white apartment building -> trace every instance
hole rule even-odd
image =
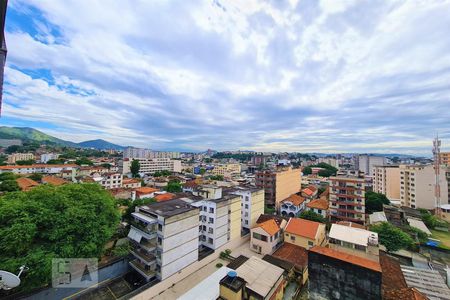
[[[364,154],[358,156],[358,163],[359,171],[363,172],[364,174],[372,176],[373,175],[374,167],[377,166],[382,166],[387,164],[387,160],[385,157],[379,156],[375,156]]]
[[[199,235],[198,231],[199,223],[199,209],[180,199],[176,199],[168,201],[154,203],[136,208],[136,212],[132,213],[135,221],[131,223],[131,227],[128,236],[133,246],[132,254],[136,258],[130,262],[130,266],[144,277],[148,281],[155,279],[163,280],[179,271],[198,260],[199,251]]]
[[[149,149],[140,148],[128,147],[127,147],[127,148],[123,150],[123,156],[124,160],[126,158],[132,159],[135,158],[143,158],[141,159],[149,158],[150,152],[153,152]]]
[[[60,154],[50,153],[43,153],[45,154],[41,154],[40,158],[40,162],[43,163],[47,163],[49,160],[58,159],[59,155]]]
[[[340,166],[340,162],[339,160],[335,158],[325,157],[322,157],[318,158],[318,163],[325,163],[332,166],[336,168],[339,168]]]
[[[400,204],[400,170],[399,166],[391,165],[384,166],[374,166],[373,183],[373,191],[379,193],[384,194],[389,200],[395,204]]]
[[[181,156],[180,152],[162,151],[151,151],[148,155],[147,159],[148,158],[152,158],[150,159],[158,158],[177,159],[181,158]]]
[[[264,213],[264,189],[252,188],[241,187],[237,187],[232,193],[241,196],[241,226],[244,232],[248,231],[255,226],[258,219],[260,215]]]
[[[123,179],[123,175],[120,173],[102,173],[104,174],[98,173],[93,173],[92,176],[93,180],[101,185],[106,189],[115,189],[120,188],[122,187]]]
[[[436,205],[435,202],[435,174],[433,165],[400,165],[400,197],[401,205],[413,208],[417,208],[434,209]],[[447,167],[441,166],[439,184],[440,182],[440,200],[441,204],[448,204],[448,181],[446,174],[448,171]]]
[[[157,171],[163,171],[163,170],[180,173],[182,169],[180,160],[174,160],[166,158],[146,159],[138,158],[134,160],[139,160],[140,168],[139,173],[154,173]],[[128,174],[132,171],[130,169],[131,167],[132,159],[124,159],[122,163],[122,174]]]
[[[7,160],[8,164],[14,164],[18,161],[29,160],[33,160],[35,159],[35,155],[32,153],[14,153],[9,155]]]
[[[54,174],[61,173],[64,171],[71,171],[79,168],[79,166],[75,164],[62,164],[58,165],[46,164],[32,164],[34,165],[10,166],[0,166],[0,173],[11,172],[18,174],[30,174],[37,173]]]

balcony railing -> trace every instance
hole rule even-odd
[[[147,267],[137,259],[136,259],[129,262],[130,266],[143,276],[148,280],[152,278],[156,277],[156,271]]]
[[[148,266],[156,263],[156,256],[150,252],[138,247],[135,248],[131,250],[131,252],[134,256],[141,259],[141,261],[144,261],[144,264]]]

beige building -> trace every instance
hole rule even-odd
[[[257,172],[255,177],[256,181],[256,186],[259,188],[263,188],[265,192],[265,204],[278,207],[280,206],[281,201],[287,198],[293,194],[300,192],[301,188],[301,169],[293,169],[290,167],[284,167],[276,170],[277,171],[267,170]]]
[[[330,177],[331,183],[329,189],[329,197],[330,201],[329,212],[332,221],[348,221],[363,224],[365,223],[365,179],[351,176],[337,176],[335,177]]]
[[[450,152],[441,152],[440,155],[441,164],[443,164],[447,166],[450,166]]]
[[[127,174],[131,172],[131,166],[132,160],[138,160],[140,165],[139,173],[154,173],[160,171],[181,172],[182,168],[181,167],[181,161],[167,158],[161,158],[149,159],[141,158],[131,159],[125,158],[122,163],[122,174]]]
[[[399,166],[394,166],[375,166],[374,169],[373,188],[374,192],[380,193],[385,195],[389,200],[395,203],[400,203],[400,170]]]
[[[321,246],[325,244],[326,233],[325,224],[304,219],[298,218],[290,218],[290,219],[286,226],[284,233],[284,237],[285,243],[289,243],[308,249],[314,246]]]
[[[400,195],[401,205],[413,208],[417,208],[434,209],[436,205],[435,202],[435,174],[433,165],[400,165]],[[442,205],[448,203],[448,181],[446,176],[447,168],[441,165],[440,176],[440,200]]]
[[[279,226],[273,218],[258,224],[253,228],[251,230],[251,235],[250,246],[251,250],[263,255],[271,254],[282,244],[283,240],[282,226]]]
[[[237,187],[233,193],[241,196],[241,226],[243,230],[247,231],[254,227],[260,215],[264,213],[264,190],[252,187],[248,188],[244,187]]]
[[[215,165],[214,168],[209,172],[213,175],[220,175],[225,177],[229,177],[234,174],[240,174],[241,172],[241,165],[238,163],[229,163],[231,164],[227,164]]]
[[[35,155],[32,153],[14,153],[9,155],[7,160],[8,164],[14,164],[18,161],[29,160],[33,160],[35,159]]]

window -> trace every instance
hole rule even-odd
[[[245,212],[244,216],[247,217],[248,217],[248,212]]]
[[[208,242],[209,244],[213,244],[213,239],[212,238],[208,238]]]
[[[161,245],[162,243],[162,238],[160,237],[158,237],[157,240],[158,245]]]
[[[158,224],[158,231],[162,231],[162,224]]]
[[[314,243],[312,241],[308,241],[308,246],[310,247],[314,246]]]
[[[253,238],[259,240],[266,242],[267,242],[267,236],[262,235],[254,232],[253,234]]]
[[[355,245],[355,249],[357,250],[364,251],[366,250],[366,247],[362,245]]]
[[[290,237],[291,241],[295,241],[295,236],[292,236]]]
[[[208,228],[208,233],[211,234],[213,234],[213,228],[211,227]]]
[[[214,208],[211,207],[209,210],[209,213],[214,213]]]
[[[245,196],[245,201],[249,201],[249,197],[247,196]]]
[[[245,220],[245,224],[248,225],[248,220]]]
[[[320,209],[318,209],[318,213],[321,214],[322,212],[322,210]]]
[[[200,224],[199,228],[199,232],[203,231],[202,230],[202,226]]]
[[[245,208],[248,209],[249,208],[248,204],[245,204]]]
[[[208,224],[209,223],[213,224],[214,222],[214,218],[211,218],[210,216],[209,220]]]

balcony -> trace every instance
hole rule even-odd
[[[147,267],[137,259],[136,259],[129,262],[130,266],[143,276],[147,281],[151,279],[156,277],[156,271],[151,269],[148,267]]]
[[[145,263],[142,264],[149,266],[156,263],[156,256],[151,253],[139,247],[136,247],[130,251],[134,256],[138,258]]]

